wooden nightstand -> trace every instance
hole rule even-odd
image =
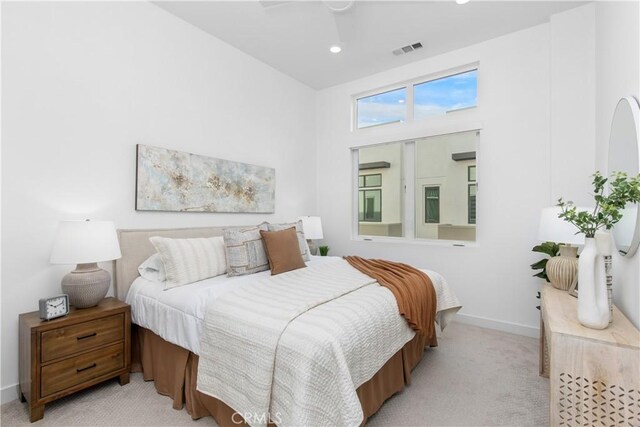
[[[577,321],[577,299],[564,292],[545,284],[542,290],[541,364],[541,374],[548,373],[550,380],[550,426],[640,425],[640,333],[618,309],[614,307],[613,322],[607,329],[597,330],[584,327]],[[548,363],[545,363],[544,351],[548,352]]]
[[[130,353],[130,333],[131,327],[130,306],[114,298],[105,298],[98,306],[85,309],[77,309],[73,307],[67,316],[49,321],[44,321],[39,318],[39,311],[19,315],[19,340],[20,400],[29,402],[30,422],[43,418],[45,404],[114,377],[118,377],[121,385],[129,383]]]

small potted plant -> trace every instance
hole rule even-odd
[[[327,256],[330,248],[329,246],[319,246],[319,249],[318,247],[321,256]]]
[[[558,244],[554,242],[547,241],[533,247],[531,251],[545,254],[550,258],[544,258],[535,263],[530,265],[531,269],[536,270],[542,270],[533,275],[533,277],[538,277],[546,280],[546,282],[550,282],[546,271],[546,265],[549,259],[558,255],[560,248]]]
[[[603,229],[608,230],[622,218],[622,211],[628,203],[640,203],[640,175],[629,178],[625,172],[613,172],[609,179],[604,177],[597,171],[593,176],[595,206],[592,210],[578,209],[571,201],[565,202],[560,198],[557,205],[562,209],[559,217],[576,226],[580,233],[585,234],[585,246],[579,258],[578,273],[579,282],[578,303],[578,320],[585,326],[596,329],[603,329],[607,327],[609,322],[609,305],[607,293],[604,265],[600,256],[610,254],[610,245],[608,233],[597,233]],[[608,194],[604,195],[607,182],[609,189]]]

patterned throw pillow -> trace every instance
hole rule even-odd
[[[166,274],[165,289],[181,286],[211,277],[217,276],[225,273],[227,268],[225,256],[223,237],[180,239],[176,239],[154,236],[149,239],[159,254],[164,265]]]
[[[244,228],[231,228],[223,230],[224,242],[227,260],[227,272],[228,276],[239,276],[251,274],[269,269],[269,264],[262,238],[259,230],[268,231],[266,225],[260,224],[259,226]]]
[[[302,221],[298,221],[294,223],[271,224],[267,223],[260,224],[268,226],[268,231],[279,231],[287,229],[295,226],[299,246],[302,257],[304,261],[310,261],[310,252],[303,230]]]

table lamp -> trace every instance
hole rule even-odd
[[[580,233],[576,226],[558,217],[562,211],[560,207],[555,206],[542,209],[540,219],[538,239],[543,242],[548,241],[555,242],[560,244],[559,255],[550,258],[546,265],[547,276],[550,282],[555,288],[568,291],[574,286],[577,279],[578,264],[577,253],[578,248],[572,245],[584,245],[584,235]],[[577,208],[578,211],[588,210],[588,208]]]
[[[105,296],[109,289],[111,281],[110,273],[98,267],[97,262],[114,260],[120,258],[121,254],[114,224],[110,221],[101,221],[85,220],[83,221],[62,221],[59,225],[50,260],[54,264],[77,264],[76,269],[64,276],[61,283],[62,291],[68,295],[70,304],[78,308],[86,308],[96,306]]]
[[[321,221],[321,218],[316,216],[302,216],[297,219],[302,221],[303,229],[310,251],[312,255],[317,255],[318,249],[315,239],[323,239],[323,233]]]

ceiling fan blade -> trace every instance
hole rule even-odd
[[[333,12],[345,12],[352,8],[355,4],[355,0],[323,0],[323,2],[327,8]]]
[[[356,31],[356,21],[354,11],[355,10],[351,9],[343,12],[334,12],[333,14],[339,40],[342,43],[349,43],[355,39]]]
[[[258,0],[258,2],[262,7],[266,9],[270,9],[286,5],[291,3],[295,3],[295,1],[293,0]]]

